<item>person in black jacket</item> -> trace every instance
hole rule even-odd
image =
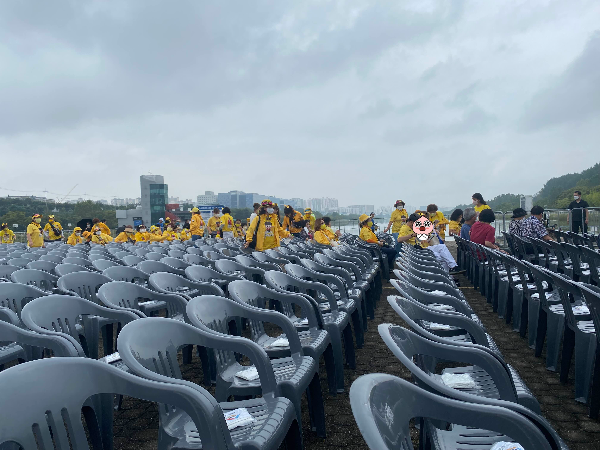
[[[585,201],[581,199],[581,191],[574,191],[574,200],[569,205],[571,230],[575,233],[579,233],[580,229],[583,233],[587,233],[587,227],[589,216],[589,212],[588,210],[589,204]]]

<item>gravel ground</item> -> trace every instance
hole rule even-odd
[[[524,340],[492,312],[484,297],[473,289],[466,278],[459,276],[461,287],[471,305],[497,343],[507,361],[515,367],[540,402],[543,414],[573,450],[585,450],[600,449],[600,422],[588,419],[586,406],[575,402],[572,378],[567,384],[560,384],[558,374],[547,371],[544,365],[545,354],[536,359]],[[403,324],[386,301],[386,297],[396,292],[389,283],[385,283],[382,296],[377,308],[374,321],[369,321],[369,328],[365,336],[365,346],[356,352],[357,362],[356,370],[345,369],[345,376],[347,388],[359,376],[367,373],[382,372],[408,379],[410,374],[397,360],[387,348],[377,333],[377,325],[386,322]],[[348,449],[368,449],[353,419],[347,392],[331,398],[328,393],[324,367],[321,363],[322,388],[325,405],[327,432],[327,439],[319,439],[308,429],[304,429],[304,442],[307,449],[343,448]],[[156,449],[158,414],[155,404],[126,398],[122,410],[115,414],[115,449]],[[191,364],[182,366],[185,379],[197,382],[202,379],[201,365],[195,358]],[[304,414],[303,423],[309,424],[308,415]],[[455,252],[454,242],[447,245]]]

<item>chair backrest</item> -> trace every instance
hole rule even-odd
[[[85,347],[89,351],[85,354],[90,354],[90,348],[91,342],[82,342],[79,330],[76,326],[81,316],[90,315],[116,320],[124,324],[140,317],[136,313],[125,311],[119,311],[99,305],[83,298],[67,295],[50,295],[35,299],[26,304],[21,313],[21,319],[28,328],[41,334],[59,335],[76,341],[81,347]],[[98,354],[97,350],[91,354]]]
[[[191,280],[196,281],[208,283],[217,280],[223,280],[227,282],[243,279],[242,277],[238,276],[225,274],[208,267],[196,265],[186,267],[185,272],[185,276]]]
[[[186,253],[196,255],[203,256],[203,250],[199,248],[195,247],[189,247],[186,249]]]
[[[584,297],[594,324],[595,329],[598,330],[600,329],[600,287],[584,283],[579,283],[579,286]],[[595,333],[597,344],[600,340],[600,333]]]
[[[600,275],[599,271],[600,267],[600,253],[599,253],[591,248],[585,247],[580,247],[582,259],[589,267],[591,280],[593,280],[596,285],[600,285]]]
[[[266,262],[262,262],[255,259],[246,255],[237,255],[234,259],[241,264],[247,267],[255,268],[259,268],[266,271],[269,270],[281,270],[280,266],[276,264]]]
[[[215,263],[215,261],[209,259],[197,254],[186,254],[183,258],[184,261],[192,265],[201,265],[209,267],[214,267]]]
[[[135,266],[141,262],[146,260],[144,258],[139,256],[129,254],[124,256],[121,259],[125,265],[132,267]]]
[[[45,261],[40,260],[36,261],[32,261],[25,266],[29,269],[41,270],[48,273],[55,274],[54,270],[57,264],[49,261]]]
[[[163,256],[167,254],[168,253],[168,249],[163,247],[160,245],[154,245],[152,246],[148,246],[152,253],[153,252],[162,254]]]
[[[327,285],[321,283],[308,281],[300,279],[285,273],[274,271],[269,271],[265,273],[265,279],[267,286],[279,291],[286,292],[293,292],[305,294],[311,297],[316,301],[322,303],[326,303],[333,312],[338,310],[337,301],[333,292]],[[319,294],[323,296],[319,299]]]
[[[582,256],[582,252],[581,247],[568,243],[564,243],[562,246],[564,250],[567,254],[571,260],[572,264],[573,272],[575,276],[580,277],[582,273],[581,263],[583,262]]]
[[[331,266],[327,266],[318,262],[305,258],[301,259],[301,264],[308,269],[317,272],[336,275],[341,278],[344,282],[347,288],[352,287],[353,281],[350,273],[345,269],[338,267]]]
[[[41,255],[40,260],[53,262],[59,264],[63,262],[64,257],[61,255],[49,254],[45,254],[47,255]]]
[[[152,251],[147,248],[136,248],[134,251],[134,252],[137,256],[144,257],[145,257],[146,254],[151,252]]]
[[[176,269],[183,270],[184,270],[192,264],[190,264],[180,259],[168,256],[166,257],[161,258],[160,262],[162,262]]]
[[[36,298],[47,295],[47,293],[33,286],[10,282],[5,283],[0,283],[0,307],[5,307],[15,312],[20,317],[22,309],[27,303]]]
[[[63,261],[63,263],[80,265],[86,268],[93,268],[92,264],[90,260],[77,257],[66,257]]]
[[[330,287],[335,287],[341,299],[347,298],[347,290],[342,280],[335,275],[312,270],[300,265],[289,263],[285,265],[286,274],[287,273],[292,276],[303,280],[321,283]]]
[[[383,374],[370,374],[359,377],[352,385],[350,391],[350,401],[353,414],[360,430],[369,448],[374,449],[392,449],[413,450],[409,422],[417,416],[465,426],[487,430],[508,436],[518,442],[526,449],[557,450],[561,448],[556,440],[546,437],[537,425],[519,413],[504,407],[463,402],[431,393],[407,381],[391,375]]]
[[[252,268],[242,265],[240,262],[224,259],[215,261],[215,269],[219,272],[224,274],[245,277],[252,280],[252,274],[264,274],[264,270],[257,268]]]
[[[89,398],[98,394],[119,394],[173,406],[186,412],[194,423],[204,447],[221,450],[234,449],[230,434],[227,429],[221,408],[213,397],[199,386],[190,387],[182,384],[160,383],[130,374],[104,363],[84,358],[48,358],[13,367],[0,373],[0,384],[4,387],[0,392],[0,405],[11,405],[11,414],[3,414],[3,432],[0,436],[0,446],[9,443],[25,449],[49,448],[89,450],[88,435],[94,448],[108,448],[113,444],[106,441],[107,437],[99,432],[101,413],[98,403],[86,403]],[[82,415],[82,409],[88,412],[91,407],[92,414]],[[81,421],[85,415],[87,427]],[[28,392],[28,396],[23,396],[24,391]]]
[[[320,264],[327,266],[342,268],[348,271],[353,274],[356,281],[360,281],[362,278],[362,274],[358,266],[352,262],[339,260],[330,257],[324,254],[318,253],[314,255],[314,260]]]
[[[104,284],[109,282],[112,280],[100,273],[84,272],[75,272],[60,277],[57,283],[58,289],[66,293],[70,293],[91,301],[97,304],[101,304],[97,296],[98,289]]]
[[[94,261],[93,260],[92,264],[94,268],[98,271],[102,272],[106,269],[110,267],[118,266],[119,267],[124,267],[119,264],[111,260],[105,259],[98,259]]]
[[[224,296],[224,294],[220,287],[213,283],[192,281],[189,279],[175,274],[162,272],[164,273],[155,273],[149,276],[149,284],[156,290],[163,293],[184,295],[189,298],[200,295],[211,295]]]
[[[83,266],[75,264],[69,264],[65,263],[63,264],[59,264],[55,267],[55,271],[56,275],[61,276],[63,276],[71,273],[80,272],[87,272],[85,273],[91,272]]]
[[[26,259],[21,257],[22,258],[13,258],[8,260],[8,265],[10,265],[19,268],[25,268],[27,264],[32,261],[30,259]]]
[[[21,258],[27,259],[31,261],[35,261],[39,259],[42,255],[33,253],[23,253],[21,256]]]
[[[143,272],[149,275],[159,272],[166,272],[178,274],[183,276],[185,273],[183,270],[177,269],[159,261],[154,261],[146,260],[138,263],[136,267]]]
[[[149,252],[143,257],[147,260],[154,261],[160,261],[165,255],[162,253],[152,251],[150,252]]]
[[[4,265],[0,265],[0,279],[9,280],[10,280],[10,275],[14,272],[21,269],[19,267],[15,266]]]
[[[109,278],[113,281],[122,281],[139,284],[143,286],[147,286],[149,275],[136,268],[132,267],[124,266],[115,266],[107,268],[103,271],[103,275],[107,276]]]
[[[20,345],[24,345],[36,347],[43,349],[51,349],[56,357],[72,357],[85,356],[81,348],[75,345],[75,343],[60,336],[56,336],[46,335],[23,329],[16,324],[4,321],[2,321],[0,313],[0,342],[14,342]]]
[[[474,313],[469,304],[460,297],[458,297],[452,293],[446,292],[441,289],[445,289],[444,285],[440,284],[438,292],[428,292],[419,286],[415,285],[412,280],[403,277],[401,273],[397,273],[398,279],[391,279],[390,282],[400,293],[407,293],[413,299],[425,305],[440,304],[448,305],[452,307],[458,312],[470,317]]]
[[[256,260],[263,263],[270,263],[278,265],[286,265],[290,260],[283,258],[283,255],[277,256],[279,255],[274,255],[263,252],[254,251],[251,256]]]
[[[545,269],[540,269],[542,270],[553,279],[553,285],[557,288],[561,301],[567,322],[573,329],[577,329],[577,320],[572,308],[571,300],[582,300],[584,296],[578,283],[574,282],[563,275],[555,273]]]
[[[167,253],[169,257],[182,259],[185,254],[185,252],[181,250],[172,248]]]
[[[33,269],[21,269],[11,274],[11,280],[14,282],[34,286],[46,292],[52,292],[56,285],[58,277],[47,272]]]

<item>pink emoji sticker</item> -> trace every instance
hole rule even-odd
[[[425,217],[421,217],[413,223],[413,230],[417,235],[417,239],[423,241],[428,239],[430,234],[434,229],[434,225],[430,220]]]

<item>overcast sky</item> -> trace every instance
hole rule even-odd
[[[341,205],[360,204],[390,205],[399,197],[411,205],[469,203],[473,192],[481,192],[486,199],[505,192],[535,194],[548,178],[585,169],[600,160],[600,0],[511,1],[350,1],[152,1],[0,1],[0,195],[25,195],[5,189],[66,194],[76,183],[75,197],[85,193],[103,198],[139,196],[139,174],[164,174],[170,195],[194,199],[206,190],[223,192],[236,189],[288,197],[337,197]]]

